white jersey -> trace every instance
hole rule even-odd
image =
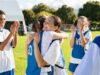
[[[14,57],[13,58],[13,53],[11,45],[12,37],[11,39],[7,45],[2,52],[0,49],[0,73],[5,72],[11,70],[15,68]],[[7,38],[10,33],[8,30],[4,29],[0,30],[0,43],[1,43]]]
[[[79,66],[77,67],[75,72],[74,75],[100,75],[100,47],[98,46],[96,45],[98,44],[93,43],[91,44],[90,45],[89,50],[88,50],[83,59]],[[100,40],[97,41],[100,42]],[[99,45],[100,45],[100,44],[99,43]]]
[[[92,34],[91,31],[87,30],[82,33],[86,33],[84,36],[85,39],[89,39],[89,41],[87,42],[87,44],[85,45],[84,51],[87,52],[88,49],[92,40]],[[82,59],[79,59],[80,56],[78,56],[78,58],[72,57],[72,55],[71,55],[70,61],[71,63],[79,64],[81,62]],[[74,37],[78,37],[75,35],[77,33],[75,32]],[[72,52],[75,53],[75,50]],[[80,33],[78,32],[78,36]],[[71,38],[72,38],[72,35],[71,35]],[[78,41],[77,39],[76,41]],[[80,40],[80,38],[79,39]],[[88,31],[88,32],[87,31]],[[87,33],[86,32],[87,32]],[[73,48],[74,49],[74,48]]]
[[[44,57],[48,50],[51,42],[52,42],[53,38],[52,31],[44,31],[43,33],[42,40],[41,53],[42,56]],[[49,67],[42,67],[41,70],[41,74],[39,75],[49,75],[47,73],[51,71],[51,66]],[[47,65],[49,65],[48,63]]]
[[[53,66],[54,74],[55,75],[67,75],[67,72],[65,67],[64,62],[62,58],[63,55],[62,54],[60,46],[60,41],[58,40],[54,40],[56,41],[53,41],[49,48],[47,52],[44,56],[45,57],[43,57],[45,61],[49,64]],[[59,67],[64,67],[62,68]]]

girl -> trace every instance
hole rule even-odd
[[[15,66],[13,52],[12,48],[15,47],[16,47],[17,43],[17,34],[19,26],[19,24],[16,20],[13,25],[12,23],[10,30],[11,28],[11,32],[10,32],[6,29],[4,29],[4,28],[6,21],[5,14],[1,9],[0,12],[0,75],[14,75],[14,70]]]
[[[52,35],[56,33],[52,31],[59,31],[59,29],[61,22],[60,18],[56,16],[51,16],[49,17],[48,17],[44,24],[44,28],[43,29],[47,30],[43,32],[43,36],[45,33],[45,35],[42,39],[42,44],[46,44],[44,45],[45,49],[44,56],[42,53],[41,55],[38,48],[38,44],[39,40],[38,39],[37,40],[38,36],[33,38],[36,40],[34,41],[35,55],[38,65],[38,66],[42,68],[41,73],[41,75],[53,75],[51,70],[51,66],[49,65],[52,65],[53,66],[55,75],[66,75],[66,71],[65,66],[63,63],[62,58],[63,60],[62,55],[60,48],[60,40],[58,39],[61,39],[61,36],[60,38],[55,36]],[[49,42],[50,40],[51,39],[55,39],[55,37],[59,40],[56,40],[52,42],[51,40],[52,44],[50,44]],[[49,33],[49,34],[47,37],[47,33]],[[46,46],[47,48],[49,50],[46,50]],[[53,37],[50,36],[51,34],[52,36]],[[43,49],[42,47],[41,51]],[[55,66],[56,63],[56,68]],[[58,35],[60,36],[62,35]],[[49,43],[49,45],[47,44]]]
[[[97,36],[90,45],[90,46],[87,52],[82,60],[82,62],[80,64],[77,68],[74,74],[75,75],[100,75],[100,36]]]
[[[38,32],[42,31],[43,25],[43,23],[45,19],[45,17],[39,17],[41,18],[37,19],[33,22],[32,31],[33,31],[29,36],[27,39],[26,43],[27,55],[27,60],[28,58],[27,63],[26,75],[41,75],[39,74],[40,70],[40,69],[37,64],[34,54],[34,39],[33,38],[36,34]],[[42,37],[42,34],[41,35]],[[39,44],[39,46],[40,46],[40,45]]]
[[[72,73],[73,74],[76,68],[81,61],[81,59],[82,59],[84,55],[86,50],[87,50],[89,46],[89,42],[90,42],[92,37],[91,32],[89,29],[89,24],[88,19],[84,16],[80,16],[78,19],[76,30],[75,31],[75,26],[73,26],[71,27],[72,31],[71,29],[72,34],[70,42],[70,46],[74,49],[72,49],[72,54],[69,66],[69,69]]]

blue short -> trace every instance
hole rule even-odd
[[[69,66],[69,71],[74,72],[75,72],[76,67],[77,69],[78,64],[70,63]]]
[[[12,69],[12,70],[0,73],[0,75],[14,75],[14,69]]]

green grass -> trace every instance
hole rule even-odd
[[[25,44],[26,36],[19,36],[18,40],[18,44],[16,48],[14,49],[14,53],[15,59],[16,67],[15,71],[16,75],[25,75],[25,73],[27,62],[26,53],[25,48]],[[68,68],[70,58],[71,50],[70,45],[69,47],[69,42],[70,38],[69,37],[66,41],[65,39],[62,45],[63,52],[66,63],[66,68]],[[95,32],[92,32],[93,38],[93,40],[95,36],[100,35],[100,31],[94,31]],[[70,73],[68,74],[70,75]],[[69,34],[70,34],[70,33],[69,32]]]

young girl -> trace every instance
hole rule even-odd
[[[5,14],[1,9],[0,11],[0,75],[14,75],[14,70],[15,66],[13,52],[12,48],[15,47],[16,47],[17,43],[17,35],[19,24],[16,20],[14,23],[13,25],[12,23],[10,30],[11,28],[11,32],[10,32],[6,29],[4,29],[4,28],[6,21]]]
[[[60,44],[61,34],[60,36],[59,34],[52,31],[59,31],[60,23],[61,25],[61,19],[60,21],[59,17],[55,16],[51,16],[47,18],[44,24],[43,30],[44,29],[47,31],[43,32],[43,35],[45,35],[42,39],[42,44],[44,45],[44,49],[41,53],[45,52],[43,53],[45,54],[40,54],[38,47],[38,42],[40,41],[36,38],[38,38],[38,36],[33,38],[35,39],[34,41],[35,55],[37,62],[39,66],[40,67],[42,68],[41,73],[41,75],[53,75],[51,69],[52,69],[51,66],[52,65],[54,69],[54,71],[53,69],[55,75],[64,75],[68,74],[66,72],[65,66],[62,60],[63,58],[62,59],[62,54],[60,48]],[[59,35],[60,37],[57,37],[53,34]],[[58,38],[54,41],[49,41],[54,39],[56,39],[54,38]],[[67,35],[65,36],[67,37],[68,35],[66,34],[64,35],[63,36]],[[49,50],[46,50],[46,46],[47,48]],[[51,45],[50,42],[51,42],[53,43]],[[42,47],[41,51],[43,49]],[[52,34],[52,38],[51,36]],[[56,67],[55,65],[56,63]]]
[[[74,74],[75,75],[100,75],[100,36],[97,36],[90,45],[90,46],[87,52],[84,56],[81,63],[80,64],[77,68]]]
[[[45,17],[41,17],[37,19],[33,22],[32,31],[33,31],[29,36],[27,39],[26,43],[27,55],[27,60],[28,58],[27,63],[26,75],[40,75],[39,72],[40,74],[40,69],[37,64],[34,54],[34,39],[33,38],[36,34],[38,32],[42,31],[43,25],[44,20],[45,22]],[[42,36],[42,35],[40,32],[41,36]],[[41,44],[41,43],[40,42],[40,44]],[[39,46],[40,48],[40,45]]]
[[[72,28],[72,32],[71,30],[72,34],[70,42],[70,46],[74,49],[72,49],[72,54],[69,66],[69,69],[72,73],[73,74],[76,68],[81,61],[85,53],[85,50],[86,52],[89,46],[89,42],[90,43],[92,37],[91,32],[89,29],[89,24],[88,19],[84,16],[80,16],[78,19],[77,26],[75,30],[75,26],[70,27]]]

